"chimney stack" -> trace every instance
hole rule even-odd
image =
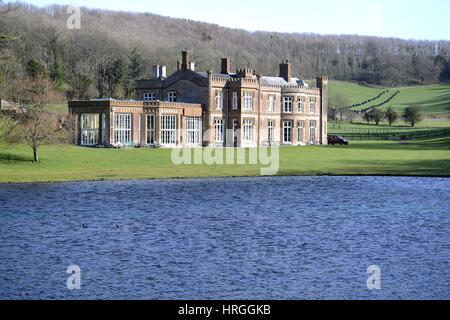
[[[279,76],[285,79],[285,81],[290,82],[291,78],[291,65],[288,60],[285,60],[284,62],[280,64],[280,69]]]
[[[167,77],[167,69],[165,65],[161,66],[160,67],[160,76],[163,80],[164,79]]]
[[[182,51],[182,60],[181,69],[184,71],[188,70],[189,66],[190,54],[188,50],[186,49]]]
[[[230,59],[228,58],[222,58],[221,61],[221,74],[230,74],[231,72],[231,68]]]
[[[161,70],[159,65],[156,65],[152,66],[152,78],[155,79],[159,79],[161,75],[161,73],[160,75]]]

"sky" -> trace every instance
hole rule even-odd
[[[283,0],[279,1],[263,0],[129,0],[61,0],[25,0],[25,2],[40,6],[56,3],[64,5],[68,4],[113,10],[140,12],[148,12],[173,17],[213,23],[227,27],[243,29],[251,31],[271,31],[295,33],[340,34],[353,34],[425,40],[450,40],[450,0],[339,0]]]

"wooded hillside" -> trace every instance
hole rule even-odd
[[[450,41],[433,42],[357,36],[347,36],[254,32],[225,28],[216,25],[166,17],[156,15],[81,9],[81,30],[69,30],[66,26],[67,15],[65,6],[54,6],[43,9],[24,3],[20,8],[0,15],[0,51],[0,97],[14,100],[14,84],[17,79],[44,74],[54,81],[56,88],[70,99],[82,99],[96,97],[110,97],[123,98],[132,96],[133,80],[149,76],[151,64],[166,64],[169,72],[174,70],[182,48],[189,48],[193,54],[196,69],[203,71],[207,69],[220,70],[220,58],[226,56],[232,59],[233,68],[250,67],[263,74],[274,75],[278,73],[278,64],[286,58],[293,64],[293,73],[305,79],[311,79],[318,75],[327,74],[331,79],[355,81],[389,86],[436,83],[450,79]]]

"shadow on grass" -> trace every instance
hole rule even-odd
[[[28,156],[23,156],[9,153],[5,152],[0,152],[0,163],[22,162],[32,162],[33,160],[33,158]]]
[[[443,137],[431,140],[427,139],[428,140],[416,140],[406,141],[390,142],[386,141],[386,142],[373,143],[367,142],[368,143],[360,142],[362,143],[356,141],[352,144],[350,140],[351,145],[350,146],[351,149],[368,149],[375,150],[379,149],[381,153],[384,150],[397,150],[401,151],[408,150],[450,150],[450,137]]]
[[[356,168],[354,174],[380,175],[405,176],[419,176],[442,177],[450,177],[450,161],[445,159],[439,159],[435,160],[424,160],[416,161],[412,160],[398,161],[381,161],[372,160],[370,161],[364,161],[364,164],[368,166],[367,168],[357,168],[362,162],[354,160],[350,161],[346,161],[345,163],[350,166],[346,171],[350,174],[352,174],[352,170],[351,165],[354,164]]]
[[[410,160],[400,161],[384,160],[364,160],[364,165],[362,166],[360,160],[339,160],[340,163],[345,164],[345,167],[313,170],[304,170],[301,168],[282,168],[278,175],[287,176],[310,175],[352,176],[412,176],[435,177],[450,177],[450,161],[443,159],[437,160],[422,160],[418,161]]]

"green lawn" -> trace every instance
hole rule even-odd
[[[384,101],[397,90],[401,93],[382,108],[385,109],[390,106],[401,113],[407,106],[415,104],[419,105],[423,107],[423,112],[427,115],[442,118],[448,118],[450,115],[450,84],[436,84],[438,85],[390,88],[390,92],[384,95],[378,99],[365,106],[374,105]],[[360,103],[376,96],[386,88],[374,88],[347,82],[337,81],[330,81],[330,95],[337,93],[344,95],[351,104]]]
[[[8,146],[2,145],[0,149],[0,182],[33,182],[87,180],[150,179],[161,178],[219,177],[232,176],[260,176],[260,167],[256,165],[174,165],[171,160],[171,149],[132,149],[126,150],[104,149],[93,149],[74,146],[55,145],[42,147],[40,152],[41,162],[37,164],[32,163],[31,150],[25,146]],[[369,175],[430,176],[450,176],[450,137],[410,142],[354,142],[348,147],[319,146],[315,147],[286,147],[280,149],[280,168],[279,175]]]

